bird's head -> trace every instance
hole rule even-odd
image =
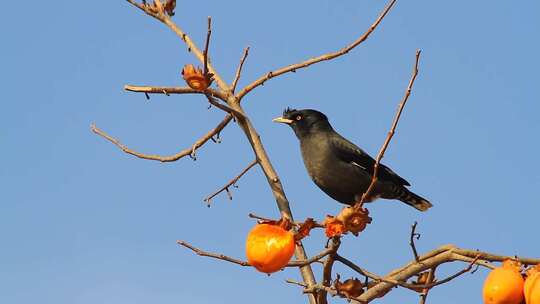
[[[330,124],[326,115],[316,110],[310,109],[305,109],[299,110],[287,108],[283,112],[283,116],[273,119],[274,122],[284,123],[289,125],[293,130],[298,138],[301,139],[306,136],[309,136],[312,132],[319,131],[326,131],[333,130]]]

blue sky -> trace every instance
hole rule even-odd
[[[180,68],[196,61],[174,34],[124,1],[25,1],[6,4],[0,13],[2,105],[0,124],[0,143],[4,160],[0,170],[0,303],[192,303],[297,302],[306,300],[297,287],[284,284],[286,278],[298,279],[299,273],[292,268],[268,277],[253,270],[196,256],[174,243],[179,238],[209,250],[243,258],[245,236],[253,224],[247,213],[278,217],[274,200],[259,169],[250,171],[233,191],[234,201],[219,196],[208,209],[201,200],[239,172],[254,158],[240,130],[232,123],[222,134],[222,144],[210,143],[199,150],[196,163],[187,158],[167,164],[141,160],[125,154],[88,130],[92,122],[134,149],[147,153],[171,154],[186,147],[224,116],[218,109],[206,110],[206,101],[199,96],[154,96],[147,102],[143,95],[122,91],[123,84],[183,85]],[[282,180],[296,217],[321,219],[327,214],[334,214],[341,208],[312,184],[303,167],[296,138],[288,128],[270,122],[285,106],[317,108],[327,114],[338,131],[374,155],[383,141],[409,78],[416,48],[423,49],[419,77],[384,162],[412,183],[412,189],[434,202],[434,208],[424,214],[394,201],[380,201],[369,206],[374,222],[357,238],[346,236],[341,253],[371,271],[383,274],[411,259],[408,238],[411,223],[418,220],[422,235],[417,248],[422,252],[447,243],[509,255],[540,256],[535,224],[540,210],[538,199],[540,189],[538,132],[540,107],[538,90],[540,10],[538,1],[399,1],[368,42],[345,56],[271,81],[248,96],[244,103]],[[275,68],[343,47],[364,32],[384,5],[379,1],[275,1],[262,2],[224,1],[179,2],[174,20],[202,46],[208,14],[213,17],[214,27],[211,54],[214,65],[226,80],[231,81],[244,46],[251,46],[240,86]],[[430,303],[479,303],[485,269],[431,291]],[[384,304],[416,301],[418,295],[399,289],[384,298]],[[325,241],[321,232],[316,230],[305,243],[310,255],[320,251]],[[464,266],[459,264],[441,267],[441,274],[452,272]],[[336,269],[343,277],[354,274],[337,264]]]

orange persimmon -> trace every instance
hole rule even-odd
[[[526,304],[540,304],[540,263],[527,271],[527,277],[525,281],[524,287],[524,291]]]
[[[520,304],[524,297],[523,293],[524,281],[520,271],[520,263],[512,260],[505,260],[500,268],[498,267],[490,272],[484,283],[483,290],[483,298],[484,304]]]
[[[271,273],[282,269],[290,260],[294,252],[295,246],[295,242],[293,233],[284,229],[278,225],[268,224],[257,224],[249,233],[246,242],[246,254],[248,262],[259,271],[267,273]]]

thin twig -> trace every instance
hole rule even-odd
[[[259,220],[259,221],[268,222],[276,222],[278,221],[270,218],[259,216],[255,214],[249,212],[248,217]],[[296,222],[295,221],[294,225],[297,226],[300,224]]]
[[[248,217],[264,222],[276,222],[279,220],[272,219],[267,217],[263,217],[249,212]],[[324,228],[326,227],[318,222],[314,221],[312,223],[312,228]],[[298,222],[296,221],[291,223],[296,227],[298,227],[305,223],[306,222]]]
[[[332,248],[326,248],[326,249],[322,251],[318,254],[306,260],[298,260],[292,261],[287,264],[287,267],[299,267],[311,264],[320,261],[320,260],[334,251],[334,249]]]
[[[247,94],[255,88],[263,84],[268,80],[277,76],[290,72],[294,72],[299,69],[304,68],[319,62],[330,60],[348,53],[350,51],[365,41],[376,28],[394,5],[397,0],[391,0],[389,4],[385,7],[373,24],[369,28],[366,32],[351,44],[337,51],[321,55],[296,64],[289,65],[267,73],[243,88],[237,95],[238,99],[242,99]]]
[[[312,285],[314,286],[304,288],[303,293],[315,294],[322,291],[323,291],[333,296],[341,296],[343,295],[339,292],[333,287],[323,286],[325,285],[319,284]],[[354,304],[365,304],[369,302],[367,301],[362,301],[357,299],[359,298],[347,298],[347,302]]]
[[[124,152],[135,156],[142,159],[153,160],[164,162],[173,162],[178,160],[183,157],[188,156],[195,158],[195,151],[207,142],[211,138],[215,135],[220,133],[225,127],[232,119],[232,115],[229,114],[214,128],[208,132],[196,141],[192,146],[181,151],[173,155],[169,156],[165,156],[145,154],[137,152],[131,149],[124,145],[118,140],[114,138],[98,128],[97,128],[95,124],[91,124],[91,130],[98,135],[106,139],[115,145],[119,148]]]
[[[204,51],[203,53],[204,61],[204,69],[203,69],[205,77],[207,74],[208,76],[208,61],[209,61],[208,57],[208,53],[210,40],[211,32],[212,32],[211,27],[211,18],[212,17],[208,16],[207,21],[207,33]]]
[[[236,90],[236,87],[240,78],[243,65],[249,53],[249,47],[247,47],[245,48],[238,67],[236,71],[235,77],[231,86],[231,91],[234,95],[234,91]]]
[[[187,248],[191,250],[198,255],[201,256],[209,257],[217,259],[222,260],[243,266],[251,266],[248,262],[233,258],[226,256],[222,254],[219,254],[207,252],[195,247],[188,243],[184,241],[178,240],[177,243],[178,244]]]
[[[339,248],[341,243],[339,237],[334,237],[336,238],[332,238],[331,243],[328,249],[331,250],[327,256],[323,264],[323,278],[321,283],[323,286],[330,287],[332,279],[332,270],[337,252]],[[317,295],[318,301],[319,304],[323,304],[327,303],[327,294],[326,290],[320,290]]]
[[[459,254],[454,252],[453,255],[453,259],[457,261],[469,262],[469,263],[475,259],[476,258],[472,258],[465,256]],[[485,260],[478,259],[475,263],[479,266],[483,266],[484,267],[492,270],[496,268],[496,266],[489,262]]]
[[[201,256],[213,258],[229,262],[243,266],[252,266],[246,261],[245,261],[227,256],[222,254],[209,252],[196,247],[182,240],[178,240],[176,243],[187,248],[191,250],[198,255]],[[289,262],[285,267],[303,267],[311,264],[318,261],[323,258],[331,252],[331,249],[327,248],[321,252],[317,255],[309,259],[305,260],[298,260]]]
[[[409,243],[411,247],[415,261],[418,262],[419,260],[419,259],[414,239],[416,238],[417,240],[420,238],[420,234],[419,234],[415,232],[417,226],[417,222],[415,221],[413,225],[411,226],[411,230]]]
[[[286,279],[288,280],[285,280],[285,282],[291,284],[300,286],[306,288],[308,287],[307,284],[290,279]]]
[[[387,277],[383,277],[360,267],[351,261],[344,257],[338,254],[335,255],[335,260],[338,261],[347,266],[358,273],[364,276],[380,282],[386,282],[391,284],[404,286],[400,284],[407,284],[404,282],[400,282]]]
[[[210,94],[205,94],[209,103],[214,106],[230,114],[232,114],[237,118],[245,118],[245,115],[242,113],[236,110],[229,107],[228,105],[220,103],[213,98]]]
[[[221,100],[226,101],[227,97],[220,91],[208,88],[204,91],[197,90],[187,87],[163,87],[145,86],[125,85],[123,90],[134,92],[138,92],[148,94],[163,94],[167,95],[172,94],[203,94],[208,93],[212,96],[219,98]]]
[[[254,160],[239,174],[229,181],[228,183],[218,190],[206,197],[203,201],[207,203],[207,204],[209,208],[211,204],[211,200],[220,193],[226,190],[229,194],[229,189],[231,186],[235,186],[238,180],[254,166],[258,163],[257,160]],[[230,199],[232,199],[232,196],[229,196]]]
[[[360,208],[366,201],[374,187],[376,183],[377,179],[378,171],[380,162],[383,157],[386,150],[394,134],[402,112],[405,105],[409,97],[416,78],[418,74],[418,68],[421,51],[417,49],[416,53],[416,57],[415,64],[413,68],[413,72],[404,96],[399,104],[397,112],[393,120],[391,128],[376,158],[374,166],[373,174],[371,182],[367,190],[362,196],[360,201],[355,205]]]
[[[430,283],[425,284],[421,284],[415,285],[419,288],[430,289],[436,286],[444,284],[472,270],[472,268],[476,263],[477,259],[478,261],[478,256],[469,263],[467,267],[457,272],[456,273],[441,280],[434,280]]]
[[[516,260],[525,265],[533,265],[540,264],[540,258],[531,258],[515,256],[508,256],[500,255],[468,249],[456,248],[452,250],[454,253],[471,258],[475,258],[479,254],[479,259],[494,262],[501,262],[508,259],[512,259]]]

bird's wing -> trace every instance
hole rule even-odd
[[[339,135],[331,137],[332,146],[338,158],[368,172],[373,175],[375,160],[364,151],[346,139]],[[390,181],[400,185],[411,186],[408,182],[383,164],[379,164],[378,178],[383,181]]]

